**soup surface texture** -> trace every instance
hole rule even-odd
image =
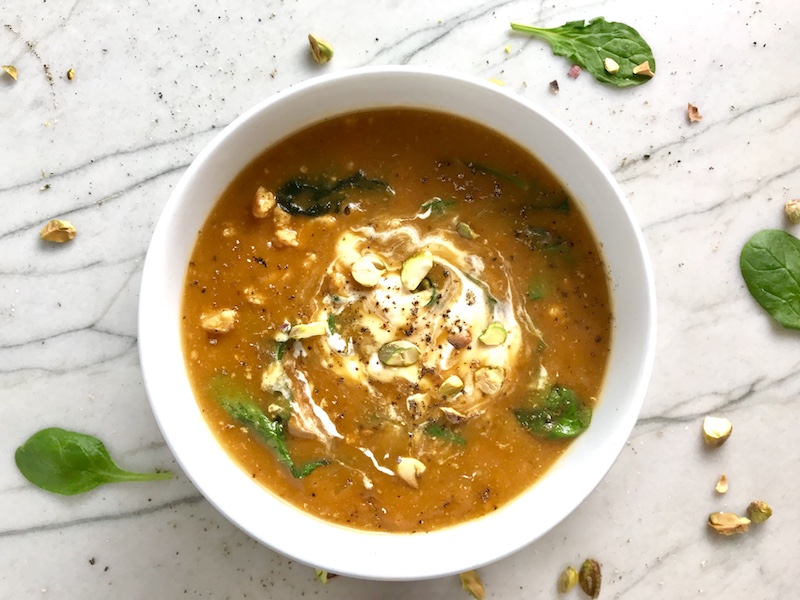
[[[232,182],[200,231],[186,277],[182,327],[187,368],[199,406],[221,444],[249,475],[281,498],[321,518],[355,528],[404,532],[427,531],[473,519],[496,509],[533,484],[589,424],[609,353],[611,321],[607,277],[598,247],[577,207],[552,175],[526,151],[491,130],[451,115],[411,109],[389,109],[343,115],[311,126],[265,151]]]

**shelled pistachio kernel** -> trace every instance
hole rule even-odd
[[[356,282],[366,287],[374,287],[380,280],[386,270],[386,266],[380,258],[372,255],[368,255],[360,258],[354,262],[351,268],[351,275]]]
[[[728,536],[747,532],[751,522],[749,518],[741,517],[733,513],[721,512],[710,513],[707,524],[719,534]]]
[[[463,390],[464,384],[461,378],[456,375],[451,375],[443,382],[439,389],[439,394],[443,396],[451,396],[456,394]]]
[[[569,592],[578,582],[578,573],[572,566],[568,566],[560,575],[557,584],[558,591],[563,594]]]
[[[504,377],[505,373],[503,368],[499,367],[481,367],[475,371],[474,378],[475,386],[481,391],[486,394],[491,395],[498,393],[500,390],[504,381]]]
[[[592,598],[596,598],[599,596],[602,579],[601,571],[599,563],[593,559],[586,559],[581,566],[578,579],[581,588],[586,594]]]
[[[476,239],[477,235],[467,223],[463,222],[459,222],[456,226],[456,231],[460,237],[471,240]]]
[[[405,287],[410,291],[417,289],[433,267],[433,256],[431,252],[426,250],[422,253],[412,256],[403,263],[401,273],[401,281]]]
[[[722,445],[730,436],[732,432],[732,423],[727,418],[706,416],[703,422],[703,434],[705,442],[708,446],[716,447]]]
[[[413,343],[403,340],[399,340],[386,343],[378,350],[378,358],[385,366],[409,366],[415,364],[419,359],[421,352]]]
[[[796,224],[800,223],[800,199],[791,200],[786,203],[784,209],[787,217],[791,223]]]
[[[75,238],[76,234],[76,228],[67,220],[54,219],[50,221],[44,226],[40,232],[40,238],[46,241],[60,243],[68,242]]]
[[[71,68],[67,71],[66,75],[67,79],[71,81],[74,80],[75,76],[75,72],[73,68]]]
[[[396,469],[397,475],[407,483],[411,487],[417,489],[418,487],[418,477],[422,475],[426,469],[425,465],[420,461],[414,458],[408,457],[399,457]]]
[[[479,341],[488,346],[495,346],[503,344],[505,341],[507,336],[507,332],[504,326],[496,321],[489,325],[483,333],[478,337]]]
[[[604,59],[604,67],[606,71],[610,74],[616,74],[619,70],[619,65],[616,61],[609,57]]]
[[[485,596],[485,590],[480,577],[476,571],[472,570],[467,572],[461,573],[459,576],[462,587],[462,589],[466,591],[477,600],[484,600]]]
[[[293,325],[288,334],[290,339],[298,340],[327,334],[328,327],[326,321],[319,321],[306,324]]]
[[[771,517],[772,513],[771,507],[764,501],[757,500],[750,503],[747,509],[747,515],[752,522],[758,524],[762,523]]]
[[[320,38],[312,34],[308,34],[308,39],[310,44],[312,55],[315,61],[321,64],[329,62],[332,58],[334,53],[332,47],[326,42]]]

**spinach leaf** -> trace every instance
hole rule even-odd
[[[286,437],[286,426],[287,420],[283,418],[272,419],[255,404],[244,390],[238,389],[226,378],[215,378],[211,383],[212,391],[223,408],[229,415],[254,431],[275,453],[280,463],[287,467],[295,478],[302,478],[308,475],[317,468],[329,464],[325,459],[312,461],[298,467],[294,463],[287,446]]]
[[[570,244],[554,231],[546,228],[529,226],[522,230],[515,231],[515,238],[520,241],[532,250],[555,251],[559,251]]]
[[[341,208],[341,203],[347,196],[346,191],[356,189],[371,191],[382,191],[392,194],[395,193],[390,186],[381,180],[368,178],[363,170],[359,170],[347,178],[339,180],[332,184],[323,179],[317,182],[313,182],[303,177],[292,179],[284,183],[276,192],[276,202],[287,212],[294,215],[315,216],[326,214],[332,211],[338,213]]]
[[[532,301],[540,300],[545,296],[545,292],[544,285],[540,280],[536,280],[530,282],[527,289],[527,298]]]
[[[530,200],[529,204],[525,205],[524,210],[543,210],[548,209],[567,214],[570,212],[570,204],[568,198],[562,194],[549,194],[540,188],[531,184],[530,182],[519,177],[502,171],[487,165],[475,162],[471,162],[459,161],[470,169],[471,172],[475,174],[479,173],[497,178],[508,182],[525,192],[526,197]]]
[[[554,54],[566,57],[587,70],[599,81],[619,87],[640,85],[647,82],[652,77],[634,74],[633,68],[649,60],[650,71],[655,72],[656,65],[651,48],[636,30],[625,24],[617,22],[607,22],[602,16],[587,22],[583,20],[569,22],[559,27],[550,29],[534,27],[516,23],[511,23],[512,30],[529,34],[546,40],[550,44]],[[604,63],[605,58],[611,58],[619,65],[619,69],[614,75],[605,70]]]
[[[460,434],[445,426],[435,421],[431,421],[425,426],[424,431],[429,436],[462,446],[466,445],[466,440]]]
[[[740,257],[740,269],[748,289],[757,302],[785,328],[800,329],[800,240],[785,231],[777,230],[763,230],[752,236],[743,247]]]
[[[89,491],[102,484],[118,482],[162,480],[171,478],[172,474],[168,472],[146,473],[137,473],[124,470],[117,466],[100,440],[93,436],[57,428],[48,428],[35,433],[21,446],[16,450],[15,457],[16,465],[25,478],[35,485],[47,491],[64,495],[73,495]]]
[[[333,336],[336,332],[336,318],[334,314],[330,313],[327,318],[327,325],[329,333]]]
[[[573,391],[562,387],[556,386],[551,389],[542,406],[529,409],[516,409],[514,412],[520,424],[532,433],[538,436],[555,439],[575,438],[587,429],[591,421],[592,412],[590,408],[582,404]]]
[[[431,215],[438,216],[443,214],[453,206],[456,204],[452,201],[444,200],[438,197],[435,197],[420,206],[420,214],[430,210]]]

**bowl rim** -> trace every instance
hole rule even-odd
[[[390,66],[350,69],[306,80],[267,97],[222,129],[192,162],[169,197],[154,231],[143,268],[138,314],[139,354],[145,388],[157,422],[172,453],[184,472],[208,501],[241,530],[275,551],[310,566],[352,577],[380,580],[419,580],[452,574],[480,567],[514,553],[544,535],[570,514],[596,487],[617,459],[639,416],[655,359],[656,307],[654,278],[643,236],[623,192],[603,163],[576,135],[528,99],[486,81],[447,70],[424,67]],[[206,424],[206,432],[197,430],[197,415],[177,415],[171,394],[184,400],[185,388],[178,373],[166,373],[180,319],[173,323],[163,314],[165,290],[178,279],[182,290],[188,259],[181,265],[172,251],[177,248],[184,250],[189,238],[196,239],[196,232],[181,230],[179,220],[188,194],[200,185],[204,169],[244,134],[248,127],[276,108],[320,93],[360,85],[371,80],[384,84],[435,85],[436,90],[465,91],[495,100],[509,110],[522,110],[574,151],[591,170],[596,182],[615,200],[620,223],[616,226],[627,237],[639,282],[637,304],[632,307],[642,331],[634,356],[623,358],[633,371],[626,405],[606,417],[615,435],[595,440],[598,452],[583,450],[597,424],[582,435],[533,488],[489,515],[434,532],[407,534],[366,532],[325,522],[287,504],[253,481],[224,453]],[[507,529],[514,519],[502,516],[534,489],[542,487],[569,490],[568,496],[548,508],[546,523],[535,523],[529,532]],[[265,496],[260,503],[281,521],[270,528],[254,521],[253,485]],[[569,481],[557,467],[579,451],[585,476],[578,484]],[[293,540],[291,526],[313,530],[313,540]],[[358,101],[359,107],[345,112],[390,106],[367,98]],[[436,101],[450,108],[430,108],[463,116],[452,99]],[[617,299],[611,284],[615,338],[617,333]],[[307,126],[344,111],[335,111],[305,121]],[[504,527],[504,539],[497,541],[496,526]],[[197,443],[197,437],[203,442],[211,438],[216,448]],[[238,161],[240,171],[255,157]],[[617,351],[614,338],[608,370]],[[576,198],[594,231],[581,198]],[[572,185],[562,179],[574,198]],[[262,150],[287,136],[280,136]],[[601,248],[605,259],[608,248]],[[514,138],[504,130],[499,133]]]

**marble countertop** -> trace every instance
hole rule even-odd
[[[569,3],[393,0],[326,3],[317,0],[174,3],[83,0],[8,0],[0,21],[0,63],[17,66],[19,79],[0,76],[0,573],[0,598],[466,598],[455,577],[415,583],[380,583],[339,578],[321,585],[311,569],[283,558],[244,535],[207,503],[177,467],[156,426],[144,392],[138,363],[136,307],[143,259],[158,215],[183,171],[214,134],[247,108],[280,89],[323,73],[365,65],[428,65],[499,80],[567,124],[598,153],[622,186],[642,227],[655,270],[659,328],[655,371],[639,422],[622,454],[597,490],[564,522],[526,549],[480,570],[489,598],[555,598],[558,573],[590,556],[603,563],[603,598],[791,598],[795,594],[800,530],[797,423],[800,419],[800,337],[777,326],[750,298],[737,268],[744,241],[760,228],[791,228],[783,214],[783,202],[800,196],[800,9],[790,0],[649,3],[620,0]],[[79,497],[49,495],[26,482],[14,466],[14,449],[32,433],[48,425],[91,432],[104,439],[118,461],[131,469],[169,468],[178,476],[169,482],[105,486]],[[539,41],[509,33],[509,20],[552,26],[599,15],[633,25],[648,39],[658,60],[657,76],[645,86],[620,90],[601,85],[585,72],[576,80],[566,77],[570,64]],[[755,498],[773,505],[773,519],[742,536],[721,537],[704,524],[712,510],[742,511]],[[725,446],[709,452],[700,438],[701,420],[709,412],[731,418],[735,432]],[[55,247],[39,241],[38,231],[50,218],[68,218],[80,232],[71,244]],[[311,31],[331,41],[336,57],[325,67],[311,61],[306,36]],[[689,124],[685,110],[689,101],[699,107],[703,121]],[[720,497],[713,487],[724,471],[731,491]],[[558,96],[547,90],[552,79],[560,81]]]

